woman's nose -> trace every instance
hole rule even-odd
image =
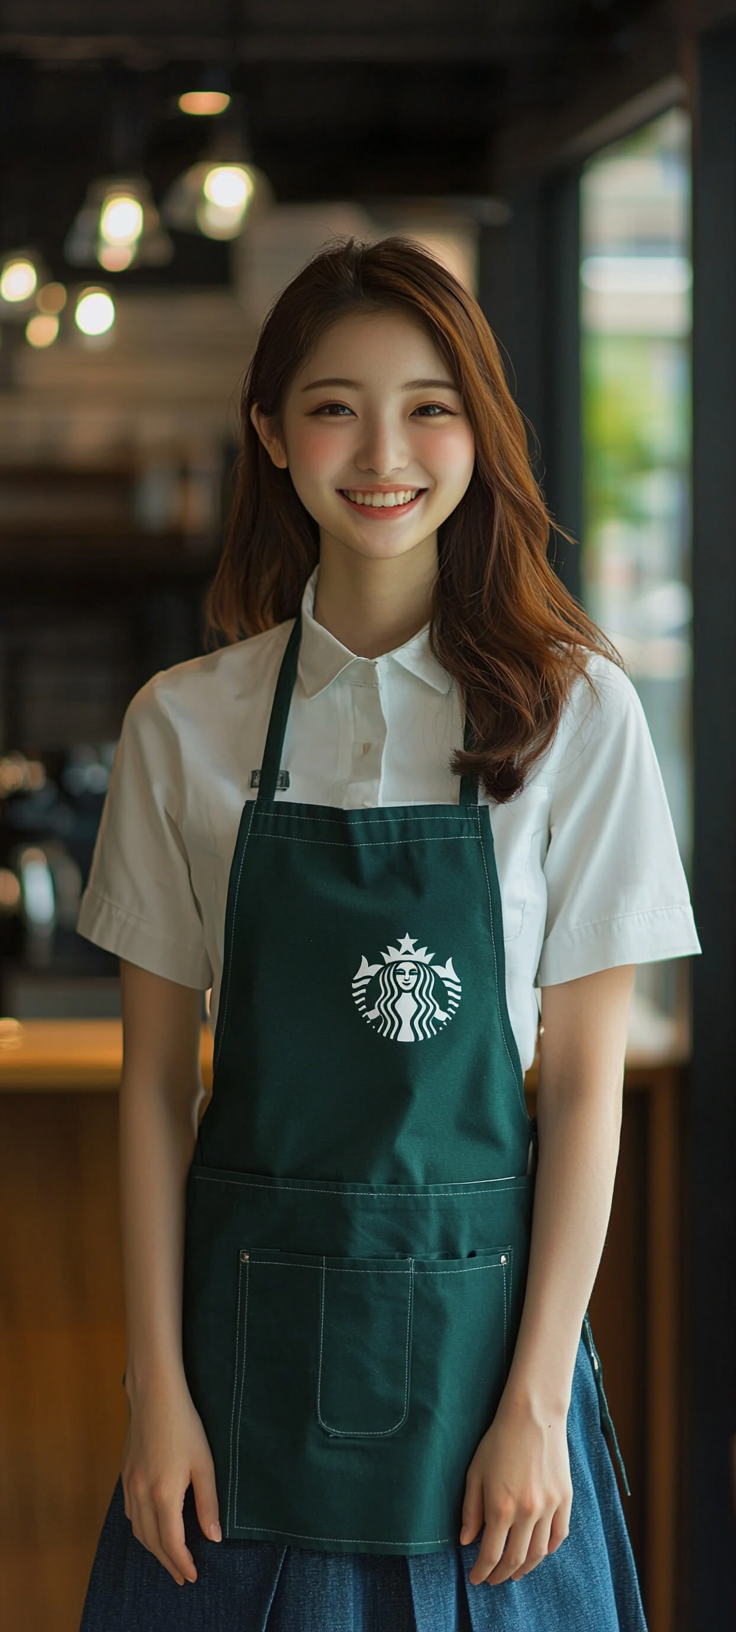
[[[399,426],[383,420],[378,420],[366,426],[364,437],[356,459],[357,468],[377,478],[385,480],[406,468],[408,457],[406,439]]]

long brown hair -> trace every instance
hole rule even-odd
[[[330,247],[309,262],[275,302],[263,326],[241,393],[243,446],[238,463],[236,491],[224,548],[207,604],[210,629],[232,641],[269,628],[297,614],[305,585],[319,558],[319,528],[299,499],[288,471],[275,467],[250,422],[253,404],[277,421],[289,384],[327,329],[349,314],[399,308],[424,325],[459,384],[475,438],[475,468],[466,494],[439,530],[439,564],[429,636],[435,657],[458,684],[474,737],[473,751],[457,750],[452,763],[457,774],[473,769],[492,798],[505,802],[519,790],[534,763],[550,745],[574,680],[584,675],[591,652],[617,655],[554,573],[547,556],[551,519],[530,467],[524,423],[508,389],[496,342],[479,305],[452,273],[414,242],[395,237],[366,245],[353,240]]]

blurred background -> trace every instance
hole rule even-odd
[[[573,539],[555,545],[556,569],[616,644],[640,694],[656,744],[706,951],[701,967],[653,965],[637,977],[628,1055],[622,1159],[611,1230],[592,1312],[634,1493],[627,1510],[653,1632],[731,1627],[734,1599],[736,1132],[734,1103],[736,570],[736,2],[718,0],[457,0],[451,16],[437,0],[312,0],[214,0],[205,13],[189,1],[3,0],[0,20],[0,1632],[70,1632],[77,1624],[95,1540],[117,1470],[125,1418],[115,1152],[120,1004],[116,960],[76,936],[75,927],[124,709],[150,674],[203,651],[203,606],[230,501],[239,384],[266,308],[307,257],[335,235],[411,234],[447,261],[479,298],[499,340],[553,516]]]

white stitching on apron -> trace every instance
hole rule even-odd
[[[334,841],[306,838],[300,838],[294,835],[273,833],[259,833],[258,838],[263,841],[267,840],[314,845],[347,848],[379,847],[413,844],[425,844],[431,842],[447,842],[463,840],[473,840],[478,836],[474,833],[462,834],[449,833],[441,836],[425,836],[415,839],[398,838],[381,841],[352,841],[348,840]]]
[[[467,1181],[467,1188],[461,1181],[457,1181],[458,1189],[419,1186],[406,1189],[392,1189],[389,1193],[370,1190],[336,1190],[299,1184],[280,1179],[276,1184],[234,1178],[216,1177],[202,1173],[193,1173],[192,1177],[195,1181],[238,1185],[243,1188],[257,1188],[269,1190],[276,1194],[286,1191],[299,1193],[332,1195],[338,1198],[360,1196],[382,1201],[402,1197],[417,1199],[422,1196],[428,1197],[465,1199],[459,1190],[470,1191],[471,1187],[491,1185],[497,1186],[494,1195],[508,1190],[528,1188],[530,1176],[518,1176],[513,1183],[499,1180],[487,1180]],[[484,1191],[473,1188],[472,1193],[481,1195]]]
[[[213,1063],[213,1069],[217,1064],[225,1031],[225,1023],[229,999],[233,946],[237,913],[237,908],[243,867],[257,802],[253,800],[247,831],[240,862],[232,916],[230,941],[227,960],[227,980],[221,1021],[219,1022],[220,1040]]]
[[[237,1528],[237,1509],[240,1455],[240,1438],[245,1378],[245,1370],[247,1346],[247,1334],[250,1262],[246,1267],[246,1291],[243,1330],[243,1346],[239,1397],[237,1417],[237,1433],[236,1442],[234,1508],[234,1527]]]
[[[231,1415],[229,1450],[229,1468],[227,1514],[227,1529],[229,1534],[230,1526],[231,1497],[233,1482],[233,1441],[237,1384],[240,1331],[240,1317],[242,1282],[243,1275],[242,1268],[242,1261],[240,1261],[239,1267],[235,1346],[233,1393]]]
[[[525,1121],[529,1126],[529,1118],[522,1088],[519,1084],[515,1067],[508,1046],[500,1001],[497,952],[493,920],[493,911],[491,890],[482,836],[480,829],[478,834],[488,894],[490,928],[494,959],[495,989],[500,1028],[505,1050],[509,1061],[516,1090]]]

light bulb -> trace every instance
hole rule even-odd
[[[114,195],[104,202],[100,215],[99,230],[100,237],[109,245],[117,247],[126,247],[134,244],[141,234],[144,220],[143,209],[139,201],[132,196]]]
[[[27,323],[25,332],[26,338],[30,345],[36,349],[42,349],[52,345],[58,336],[59,328],[59,322],[58,315],[39,313],[33,315]]]
[[[253,191],[253,182],[248,172],[243,166],[229,165],[218,165],[209,170],[204,182],[204,194],[211,203],[221,208],[243,210]]]
[[[37,285],[37,272],[32,262],[24,258],[18,258],[7,262],[0,277],[0,295],[4,301],[9,303],[25,301],[33,295]]]
[[[230,102],[230,97],[227,93],[215,90],[205,90],[203,91],[191,91],[180,96],[178,102],[179,108],[183,113],[196,116],[216,116],[225,111]]]
[[[111,297],[104,289],[90,289],[82,293],[77,302],[74,317],[75,323],[82,333],[88,336],[97,336],[107,333],[113,326],[116,315],[114,302]]]

